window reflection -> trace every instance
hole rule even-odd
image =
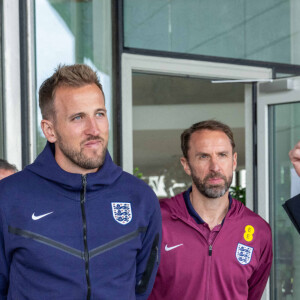
[[[112,79],[111,18],[111,4],[109,0],[78,1],[70,0],[37,0],[35,4],[36,43],[37,87],[40,87],[43,81],[53,73],[58,64],[64,64],[83,63],[87,64],[97,71],[99,77],[103,87],[110,125],[110,138],[108,147],[112,155],[113,128],[112,115],[112,95],[111,91]],[[37,153],[40,153],[46,142],[39,125],[41,120],[41,116],[38,107],[37,143]]]
[[[270,180],[271,184],[270,195],[270,204],[272,208],[271,219],[274,243],[274,262],[272,274],[272,291],[274,294],[272,299],[281,300],[293,300],[300,299],[300,265],[299,250],[300,242],[299,235],[289,219],[282,206],[285,201],[296,194],[300,193],[300,179],[296,174],[288,158],[288,152],[300,138],[300,122],[299,118],[300,110],[300,103],[295,104],[287,104],[271,106],[269,111],[270,121],[270,146],[271,150],[270,163]]]
[[[296,64],[300,63],[299,47],[300,37],[299,33],[300,25],[299,16],[300,6],[298,1],[292,1],[254,0],[250,1],[244,0],[240,1],[232,0],[215,1],[209,0],[196,1],[192,0],[164,0],[158,1],[136,0],[124,0],[124,34],[126,47],[194,54],[223,57]]]

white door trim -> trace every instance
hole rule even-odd
[[[2,39],[3,45],[3,97],[4,106],[3,104],[4,118],[4,150],[5,158],[11,163],[16,165],[19,170],[22,168],[22,143],[21,136],[22,138],[21,125],[21,97],[20,74],[20,53],[19,30],[19,1],[3,0],[3,35]]]

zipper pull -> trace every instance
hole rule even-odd
[[[87,181],[86,177],[87,177],[86,173],[85,175],[82,175],[82,184],[84,188],[85,188]]]
[[[209,256],[212,256],[212,245],[209,245]]]
[[[81,199],[81,203],[84,203],[86,199],[85,198],[86,190],[87,180],[86,175],[82,175],[82,184]]]

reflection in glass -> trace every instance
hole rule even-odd
[[[93,69],[97,71],[103,86],[110,125],[110,132],[109,149],[112,155],[112,143],[113,139],[112,134],[113,130],[112,125],[112,105],[111,80],[112,76],[111,41],[111,2],[107,0],[75,1],[71,0],[39,0],[35,2],[36,28],[36,43],[37,87],[39,87],[46,78],[52,75],[56,67],[60,64],[84,63],[90,65]],[[37,117],[38,118],[37,139],[37,154],[41,151],[45,144],[45,139],[39,125],[41,118],[40,112]]]
[[[272,227],[274,243],[274,262],[272,274],[272,291],[274,294],[272,299],[281,300],[296,300],[300,299],[300,265],[299,250],[300,242],[299,235],[292,224],[281,205],[296,193],[300,193],[300,180],[294,171],[288,157],[288,152],[296,143],[300,138],[300,103],[294,104],[285,104],[270,106],[269,110],[270,142],[270,196],[271,214],[270,218]]]
[[[211,0],[196,1],[192,0],[162,0],[158,1],[138,0],[124,0],[124,34],[126,47],[146,49],[232,58],[255,60],[283,63],[300,64],[300,33],[300,22],[299,18],[300,6],[299,1],[262,0],[225,0],[221,1]]]

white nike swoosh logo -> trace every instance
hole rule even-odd
[[[37,216],[36,217],[34,212],[32,215],[32,219],[34,220],[38,220],[48,215],[53,213],[53,211],[42,215]]]
[[[184,244],[179,244],[171,247],[167,247],[169,246],[165,245],[165,251],[169,251],[174,249],[183,245]]]

